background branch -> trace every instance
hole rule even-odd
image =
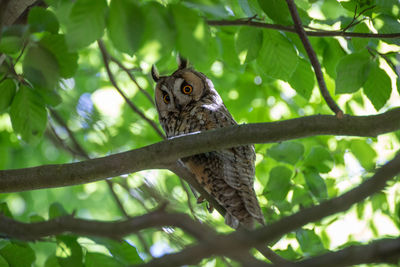
[[[207,20],[208,25],[213,26],[246,26],[262,28],[272,29],[296,33],[296,29],[294,27],[281,25],[277,24],[271,24],[267,23],[248,20],[239,19],[237,20]],[[387,39],[394,38],[400,38],[400,33],[386,33],[382,34],[376,33],[362,33],[352,32],[336,31],[316,30],[311,31],[304,31],[308,36],[317,37],[333,37],[338,36],[345,37],[368,38],[377,38],[382,39],[389,38]]]
[[[325,253],[325,254],[298,262],[278,266],[285,267],[317,267],[322,266],[326,267],[341,266],[348,266],[371,263],[386,263],[397,264],[400,259],[400,237],[395,239],[384,239],[372,242],[372,244],[352,246],[333,252]]]
[[[195,264],[204,258],[207,258],[213,255],[226,255],[226,253],[235,253],[264,243],[268,243],[308,223],[317,221],[330,215],[347,210],[354,204],[382,190],[388,181],[400,173],[400,153],[381,168],[370,178],[357,187],[338,197],[333,198],[313,207],[304,209],[292,215],[283,218],[276,222],[252,231],[237,231],[231,234],[223,236],[218,236],[213,243],[203,242],[195,246],[184,249],[177,253],[167,255],[150,261],[147,266],[165,266],[164,264],[171,262],[177,265],[191,264]]]
[[[147,169],[170,168],[177,159],[197,154],[246,144],[278,142],[293,139],[319,135],[370,136],[375,136],[400,129],[400,107],[379,115],[365,116],[346,116],[342,119],[327,115],[316,115],[283,121],[232,126],[209,131],[181,136],[137,149],[108,156],[79,162],[55,165],[45,165],[36,167],[12,170],[0,170],[0,192],[9,192],[75,185],[96,181],[106,178]]]
[[[343,118],[343,112],[336,103],[330,95],[326,86],[321,67],[316,54],[309,40],[303,27],[302,28],[302,23],[295,4],[293,0],[286,0],[288,7],[294,23],[294,26],[306,51],[314,70],[315,75],[318,83],[321,94],[325,100],[331,110],[335,113],[338,118]]]

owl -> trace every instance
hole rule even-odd
[[[183,59],[178,59],[178,69],[169,76],[160,76],[154,65],[152,69],[152,77],[156,83],[155,92],[155,101],[159,117],[160,123],[168,138],[195,132],[209,130],[237,124],[225,106],[221,98],[210,79],[203,74],[189,67],[187,61]],[[225,223],[235,229],[240,225],[246,228],[253,228],[255,220],[264,225],[264,219],[253,187],[255,172],[255,151],[253,145],[247,145],[196,155],[181,159],[185,166],[193,173],[200,185],[226,209]]]

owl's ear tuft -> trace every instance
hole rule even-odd
[[[183,69],[187,68],[189,64],[188,60],[184,58],[183,58],[179,53],[177,57],[178,69]]]
[[[152,77],[155,82],[158,82],[160,78],[159,73],[155,65],[152,65],[151,72]]]

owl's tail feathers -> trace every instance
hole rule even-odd
[[[240,225],[247,229],[254,229],[254,226],[255,220],[259,222],[261,225],[265,225],[265,223],[264,218],[257,218],[253,217],[249,214],[248,213],[249,216],[242,217],[240,220],[236,217],[231,214],[232,213],[227,212],[225,216],[225,223],[229,226],[235,229],[238,229]]]
[[[239,220],[231,214],[227,212],[225,216],[225,224],[226,224],[234,229],[237,229],[239,226]]]

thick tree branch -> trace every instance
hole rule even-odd
[[[106,178],[147,169],[171,168],[179,158],[241,145],[259,143],[269,143],[320,135],[365,136],[375,136],[400,129],[400,107],[382,114],[369,116],[346,116],[342,119],[327,115],[316,115],[283,121],[232,126],[209,131],[182,136],[130,151],[115,154],[105,157],[67,164],[49,165],[13,170],[0,170],[0,192],[13,192],[45,188],[67,186],[97,181]]]
[[[310,42],[302,25],[302,23],[295,4],[293,0],[286,0],[287,4],[293,20],[296,31],[306,51],[314,70],[317,80],[321,94],[330,108],[336,115],[339,119],[343,117],[343,112],[336,103],[328,92],[321,68],[321,67],[316,54]]]
[[[382,167],[370,178],[357,187],[340,196],[324,202],[319,205],[305,209],[266,226],[252,231],[237,231],[227,235],[218,235],[211,229],[191,219],[188,215],[176,213],[170,214],[161,210],[124,221],[110,222],[91,221],[73,218],[72,216],[63,217],[44,222],[30,223],[22,223],[0,215],[0,234],[24,240],[36,240],[42,237],[67,233],[73,233],[86,236],[99,236],[118,239],[137,231],[151,227],[170,226],[179,227],[201,241],[198,245],[191,246],[177,253],[164,256],[149,262],[146,266],[176,266],[188,264],[195,264],[202,259],[215,255],[226,255],[242,262],[251,262],[252,266],[267,266],[266,264],[256,261],[245,252],[252,247],[256,247],[263,243],[267,243],[308,223],[320,220],[325,217],[348,209],[354,204],[382,190],[388,181],[400,173],[400,153]],[[357,263],[370,262],[379,259],[390,260],[393,256],[386,254],[380,254],[383,247],[379,244],[368,249],[378,248],[378,255],[362,256]],[[340,262],[347,261],[350,249],[337,254]],[[387,252],[397,251],[398,258],[398,241],[389,245]],[[319,261],[314,258],[307,261]]]
[[[231,234],[223,236],[221,235],[214,239],[213,243],[203,242],[197,245],[189,247],[177,253],[166,255],[151,261],[145,266],[166,266],[170,261],[177,265],[194,264],[198,263],[201,259],[209,257],[213,255],[226,255],[227,252],[233,254],[264,243],[268,243],[308,223],[317,221],[330,215],[347,210],[354,204],[382,190],[388,181],[400,173],[400,153],[381,168],[370,178],[357,187],[338,197],[326,201],[316,206],[304,209],[292,215],[270,224],[264,227],[249,232],[245,231],[237,231]]]
[[[289,264],[279,265],[281,267],[317,267],[321,266],[328,267],[336,267],[351,266],[360,264],[375,263],[386,263],[397,264],[400,259],[400,237],[395,239],[384,239],[372,242],[372,244],[352,246],[333,252],[331,252],[315,257],[298,262]]]
[[[114,239],[121,239],[126,236],[144,229],[167,226],[180,228],[197,239],[204,240],[211,237],[215,234],[213,230],[205,225],[192,220],[188,215],[181,213],[168,213],[162,210],[159,210],[140,216],[121,221],[114,221],[110,222],[91,220],[79,219],[72,216],[66,216],[57,218],[47,221],[31,223],[25,223],[14,220],[3,215],[0,215],[0,233],[6,236],[27,241],[34,241],[45,237],[69,233],[72,233],[83,236],[91,236],[104,237]]]
[[[281,25],[277,24],[269,24],[267,23],[254,21],[246,19],[240,19],[236,20],[207,20],[208,25],[215,26],[246,26],[262,28],[272,29],[296,33],[296,29],[294,27]],[[377,38],[382,39],[389,38],[387,39],[394,38],[400,38],[400,33],[388,33],[384,34],[374,33],[364,33],[350,32],[336,31],[314,30],[312,31],[304,31],[308,36],[317,37],[333,37],[338,36],[345,37],[368,38]]]

